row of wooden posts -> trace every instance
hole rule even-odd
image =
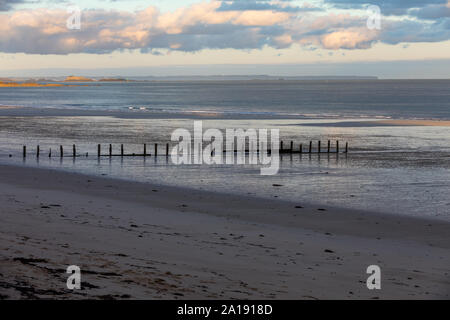
[[[316,150],[313,150],[313,143],[311,140],[309,143],[309,149],[303,148],[303,144],[300,144],[298,150],[294,150],[294,142],[291,140],[289,149],[284,148],[283,141],[280,142],[280,146],[279,153],[283,154],[304,153],[320,153],[324,152],[329,153],[340,153],[339,141],[336,141],[334,152],[333,152],[330,139],[328,141],[327,147],[326,151],[322,151],[321,142],[322,141],[318,141],[317,148]],[[158,156],[158,144],[154,144],[154,155],[147,153],[147,144],[143,144],[143,153],[141,154],[131,153],[133,154],[125,154],[124,150],[124,146],[125,145],[121,144],[120,154],[113,154],[113,148],[111,143],[109,146],[109,154],[103,155],[101,153],[101,146],[102,145],[98,144],[97,149],[97,157],[114,157],[141,156],[145,157],[150,156]],[[72,147],[72,158],[84,156],[77,154],[77,149],[75,143]],[[61,144],[59,154],[60,158],[64,157],[64,149]],[[168,157],[169,155],[169,145],[167,142],[165,150],[165,156]],[[36,149],[36,156],[40,157],[41,150],[39,144]],[[23,157],[25,158],[27,155],[27,146],[23,146]],[[345,147],[344,153],[348,153],[349,147],[348,142],[346,142]],[[52,158],[52,149],[50,149],[48,156]],[[244,152],[249,153],[248,149]],[[87,158],[88,153],[84,154]],[[268,150],[268,153],[271,153],[271,150]],[[259,149],[257,151],[259,154]]]

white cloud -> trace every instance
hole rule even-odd
[[[81,30],[70,30],[66,28],[66,21],[69,15],[65,10],[55,9],[19,10],[1,13],[0,36],[0,52],[12,53],[51,54],[86,53],[108,53],[118,50],[139,49],[145,52],[160,52],[159,49],[190,52],[205,49],[256,49],[268,46],[275,48],[287,48],[294,44],[308,46],[312,45],[332,50],[343,49],[369,49],[376,41],[394,44],[402,42],[432,41],[441,41],[450,39],[449,21],[441,19],[434,22],[405,18],[401,20],[385,18],[383,22],[383,29],[379,31],[369,30],[366,26],[367,17],[350,13],[338,14],[318,11],[274,10],[274,8],[286,8],[286,3],[259,1],[272,6],[267,10],[262,6],[249,10],[241,6],[241,10],[223,10],[221,1],[203,2],[180,8],[172,12],[162,13],[154,6],[135,12],[96,9],[83,11]],[[399,6],[405,4],[398,2]]]

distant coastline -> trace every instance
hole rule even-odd
[[[80,76],[69,76],[64,79],[64,82],[126,82],[129,80],[122,78],[103,78],[97,79]]]
[[[0,82],[0,87],[60,87],[64,86],[63,84],[53,83],[39,84],[41,83],[29,82],[22,83],[14,82]]]
[[[87,82],[134,82],[138,81],[143,82],[150,81],[372,81],[379,80],[379,78],[375,76],[283,76],[261,75],[190,75],[186,76],[182,75],[168,76],[133,76],[127,77],[123,76],[109,77],[104,76],[100,77],[77,76],[71,75],[70,76],[58,77],[53,77],[29,78],[24,77],[4,78],[0,78],[0,83],[26,83],[29,87],[32,82],[33,84],[59,82],[57,83],[74,82],[80,83]]]
[[[69,85],[64,83],[79,83],[102,82],[126,82],[129,80],[122,78],[106,78],[96,79],[80,76],[68,76],[63,79],[47,78],[34,79],[24,78],[0,78],[0,87],[53,87],[74,86],[74,84]]]

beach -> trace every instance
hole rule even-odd
[[[415,217],[393,215],[253,197],[245,194],[235,195],[121,180],[60,171],[18,166],[0,165],[1,233],[1,299],[29,298],[88,299],[341,299],[448,299],[450,295],[450,238],[448,222]],[[81,267],[82,289],[73,291],[66,289],[66,269],[70,264]],[[382,290],[368,290],[366,269],[370,265],[379,265],[382,273]]]
[[[428,1],[364,1],[334,0],[316,1],[268,0],[142,1],[52,1],[0,0],[0,230],[0,300],[139,300],[147,315],[162,314],[164,318],[258,317],[262,319],[289,318],[310,306],[315,314],[327,311],[336,316],[339,305],[322,308],[310,300],[450,300],[450,0]],[[138,310],[121,308],[128,315]]]
[[[315,82],[294,81],[280,82],[136,82],[53,88],[1,88],[0,134],[0,299],[373,299],[450,299],[450,201],[450,171],[448,81],[401,81]],[[260,176],[261,166],[248,164],[176,165],[166,153],[166,146],[175,147],[178,141],[172,141],[171,136],[178,129],[193,130],[195,121],[201,121],[203,129],[279,130],[281,141],[296,152],[281,155],[278,175]],[[81,270],[81,290],[71,290],[66,287],[68,266],[79,266]],[[378,266],[381,271],[381,290],[368,290],[368,266]],[[411,97],[418,87],[421,95]],[[149,154],[141,157],[144,147]],[[119,156],[123,145],[125,157]],[[348,142],[349,153],[343,152]],[[411,113],[404,116],[406,106]]]

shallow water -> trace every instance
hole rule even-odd
[[[196,112],[201,113],[213,113],[217,115],[249,115],[256,116],[294,115],[305,118],[360,118],[360,117],[445,119],[450,120],[450,80],[391,80],[359,81],[250,81],[200,82],[190,81],[156,82],[103,83],[84,86],[45,88],[0,88],[0,105],[14,105],[41,108],[56,108],[90,110],[127,110],[131,107],[137,109],[132,112],[144,113],[161,112],[173,114]]]
[[[130,111],[137,115],[134,119],[107,117],[0,117],[0,162],[59,169],[169,185],[292,200],[300,203],[319,203],[345,207],[450,220],[450,127],[376,126],[344,126],[322,125],[327,123],[396,118],[450,119],[450,81],[396,81],[326,82],[262,82],[230,83],[156,83],[104,84],[100,86],[59,88],[0,88],[0,105],[22,105],[39,108],[46,107],[106,110],[128,110],[128,106],[145,106],[146,110]],[[343,148],[347,141],[350,147],[350,154],[305,154],[283,155],[279,175],[261,177],[258,165],[191,165],[175,166],[165,156],[145,158],[139,157],[114,158],[104,157],[97,159],[97,144],[102,144],[103,154],[107,154],[108,144],[113,144],[115,154],[119,153],[120,144],[124,144],[126,153],[142,153],[144,143],[148,144],[148,152],[153,152],[153,144],[158,143],[162,154],[173,130],[180,128],[193,129],[193,119],[157,119],[139,118],[139,114],[156,111],[171,114],[196,111],[207,112],[214,111],[216,120],[203,120],[203,129],[250,128],[279,129],[281,138],[287,146],[292,139],[296,150],[302,143],[306,151],[310,140],[316,150],[318,140],[322,141],[322,150],[326,151],[327,140],[332,140],[332,152],[337,139]],[[232,120],[221,116],[229,113],[250,115],[254,119]],[[267,115],[283,116],[297,114],[297,119],[267,119]],[[71,159],[72,144],[76,144],[79,157]],[[22,145],[28,145],[28,156],[24,162],[22,157]],[[59,159],[59,145],[63,145],[67,157]],[[37,144],[41,149],[41,156],[38,162],[35,155]],[[47,157],[52,148],[52,158]]]
[[[302,142],[306,152],[309,139],[314,140],[314,148],[318,148],[316,140],[322,140],[323,154],[303,154],[283,155],[279,174],[272,176],[261,176],[258,165],[189,165],[177,166],[164,156],[144,158],[140,157],[112,158],[107,157],[97,158],[97,143],[102,144],[103,154],[107,154],[109,142],[113,144],[114,153],[118,155],[121,143],[125,144],[125,154],[142,153],[143,143],[147,143],[148,152],[153,153],[155,143],[159,144],[159,154],[165,154],[165,143],[169,141],[172,130],[180,127],[193,131],[193,120],[120,119],[103,117],[43,118],[0,119],[2,131],[0,137],[1,154],[0,161],[27,165],[62,169],[76,172],[89,173],[139,181],[258,196],[291,200],[301,203],[318,203],[383,212],[434,217],[450,220],[450,146],[447,127],[359,127],[355,128],[341,127],[336,128],[301,126],[302,121],[282,120],[273,121],[267,120],[219,120],[203,121],[204,128],[279,128],[282,137],[286,144],[295,137],[295,149]],[[341,141],[348,141],[350,145],[350,154],[325,153],[327,139]],[[23,143],[28,145],[28,157],[24,162],[21,155]],[[74,160],[70,156],[72,152],[72,144],[76,144],[79,157]],[[59,144],[64,145],[66,158],[59,159]],[[40,160],[36,160],[35,153],[38,143],[41,149]],[[52,159],[47,156],[52,147]],[[272,185],[281,184],[281,188]]]

